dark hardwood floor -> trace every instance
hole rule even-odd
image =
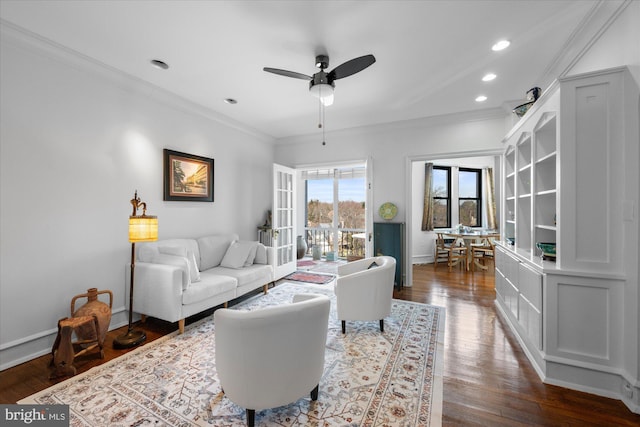
[[[492,267],[486,272],[465,272],[456,269],[448,273],[446,266],[440,267],[434,272],[433,265],[414,265],[413,288],[406,287],[394,294],[396,298],[446,307],[444,362],[444,381],[443,426],[512,426],[529,425],[552,426],[640,426],[640,415],[633,414],[621,401],[543,384],[513,335],[497,313],[494,304],[495,297],[493,271]]]
[[[414,266],[414,286],[394,292],[396,298],[446,307],[445,340],[443,426],[517,426],[526,425],[555,426],[640,426],[640,415],[633,414],[619,401],[548,385],[542,383],[515,339],[496,312],[494,305],[493,272],[448,272],[445,266],[434,271],[432,265]],[[63,380],[48,380],[50,359],[48,355],[0,372],[0,403],[12,403]],[[127,329],[121,328],[108,333],[104,361],[91,354],[76,359],[75,365],[80,373],[131,350],[113,350],[112,339]],[[146,323],[135,325],[147,332],[147,343],[177,329],[177,325],[150,318]],[[213,310],[201,314],[198,318],[210,315]],[[198,319],[189,318],[187,324]]]

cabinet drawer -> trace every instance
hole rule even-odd
[[[518,288],[518,266],[520,262],[509,254],[502,248],[496,248],[496,267],[510,283]]]
[[[517,289],[512,283],[505,279],[504,284],[504,301],[506,306],[517,320],[519,314],[518,311],[518,304],[519,294]]]
[[[496,269],[495,274],[495,284],[496,298],[500,299],[503,303],[505,301],[504,297],[505,279],[501,272],[500,271]]]
[[[518,322],[525,334],[536,347],[537,349],[542,350],[542,319],[541,312],[537,309],[520,293],[518,300]]]
[[[518,288],[520,292],[537,310],[541,311],[542,307],[542,274],[533,270],[526,265],[520,263],[518,267]]]

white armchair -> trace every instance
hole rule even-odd
[[[293,303],[251,311],[220,309],[214,312],[215,335],[215,356],[217,373],[224,393],[230,400],[246,409],[247,425],[254,426],[255,411],[284,405],[295,401],[310,391],[312,400],[317,400],[320,380],[324,370],[324,361],[330,306],[330,300],[325,295],[299,294],[293,297]]]
[[[337,299],[337,314],[342,324],[342,333],[346,333],[346,321],[367,321],[380,320],[380,330],[384,333],[384,318],[390,315],[395,273],[396,260],[392,257],[386,256],[379,256],[355,261],[344,264],[338,267],[338,275],[335,286],[335,292]]]

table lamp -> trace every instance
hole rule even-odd
[[[129,297],[129,314],[128,331],[114,339],[113,347],[118,349],[134,347],[145,341],[146,337],[145,331],[134,330],[132,324],[135,263],[135,244],[138,242],[145,242],[156,241],[158,237],[158,222],[156,216],[150,216],[146,215],[146,203],[141,201],[137,194],[137,189],[131,202],[133,206],[133,212],[129,219],[129,240],[131,244],[130,292]],[[140,206],[143,210],[142,215],[138,215],[137,211]]]

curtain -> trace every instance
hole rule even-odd
[[[487,229],[497,229],[496,210],[496,206],[494,184],[493,168],[486,168],[486,186],[487,192],[486,196],[487,212]]]
[[[434,229],[433,224],[433,216],[434,206],[432,190],[433,167],[433,163],[425,163],[425,180],[424,191],[423,214],[421,230],[424,231],[431,231]]]

